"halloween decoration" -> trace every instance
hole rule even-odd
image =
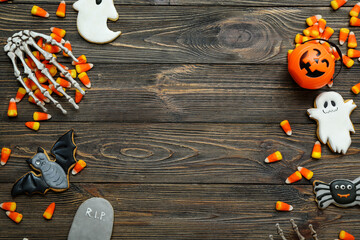
[[[293,219],[290,219],[291,224],[294,231],[297,235],[299,240],[305,240],[305,238],[299,231],[298,227]],[[277,223],[276,225],[278,234],[282,239],[283,240],[287,240],[282,229],[281,229],[279,224]],[[319,240],[316,232],[311,224],[309,224],[309,227],[311,231],[312,236],[314,240]],[[270,240],[274,240],[273,236],[271,235],[269,235]]]
[[[121,33],[122,31],[114,32],[109,29],[107,25],[107,18],[115,22],[119,17],[114,4],[113,0],[79,0],[72,5],[74,9],[79,12],[77,18],[77,28],[81,36],[86,40],[93,43],[102,44],[110,42],[117,38]]]
[[[328,184],[322,182],[317,180],[313,184],[314,188],[314,192],[316,196],[315,200],[316,200],[320,209],[326,209],[331,203],[339,207],[351,207],[356,205],[360,205],[360,177],[359,177],[352,181],[344,179],[335,180]]]
[[[76,163],[75,154],[77,147],[74,142],[74,131],[70,130],[61,137],[58,140],[53,146],[50,153],[55,157],[55,161],[50,160],[50,159],[46,152],[43,148],[39,147],[37,152],[31,159],[27,160],[28,164],[36,171],[41,173],[37,175],[34,171],[30,171],[19,179],[14,185],[11,193],[13,197],[24,193],[30,195],[36,193],[45,194],[47,191],[52,190],[56,192],[63,192],[69,188],[69,173]]]
[[[62,50],[71,57],[73,61],[77,62],[78,61],[74,56],[71,51],[66,48],[51,37],[44,34],[39,33],[27,30],[25,30],[14,34],[13,36],[7,39],[7,43],[4,48],[5,51],[11,60],[14,68],[14,75],[29,95],[40,108],[45,112],[47,112],[47,110],[44,106],[42,101],[31,91],[31,89],[22,78],[21,73],[17,66],[17,57],[24,67],[24,72],[30,80],[34,83],[35,87],[39,89],[42,95],[48,99],[66,115],[67,111],[63,109],[59,102],[54,99],[43,85],[39,81],[31,69],[26,62],[24,54],[25,53],[31,61],[39,71],[42,74],[49,80],[54,87],[54,89],[60,93],[73,105],[75,109],[79,108],[75,102],[52,77],[46,65],[39,61],[30,50],[30,47],[35,49],[44,56],[45,60],[50,64],[54,65],[71,83],[78,90],[84,95],[85,93],[77,82],[73,78],[68,71],[65,70],[62,65],[57,62],[56,58],[49,52],[38,46],[34,39],[38,38],[44,40],[50,47],[52,46]]]
[[[319,139],[323,144],[327,143],[331,150],[334,152],[346,154],[346,153],[351,143],[350,131],[351,132],[355,133],[354,127],[350,119],[350,115],[355,108],[357,107],[353,101],[354,100],[348,100],[344,102],[344,100],[340,94],[332,91],[330,92],[325,92],[318,95],[316,99],[314,104],[315,108],[308,109],[307,112],[309,115],[309,117],[317,121],[318,125],[317,131],[317,135]]]
[[[334,74],[335,68],[335,61],[325,47],[313,41],[307,42],[295,48],[293,52],[289,56],[288,65],[288,69],[295,82],[300,86],[307,89],[318,89],[322,87],[331,82]]]

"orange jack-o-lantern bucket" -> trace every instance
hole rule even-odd
[[[311,42],[307,42],[295,48],[288,58],[288,70],[291,75],[296,83],[300,86],[307,89],[317,89],[321,88],[332,81],[335,69],[335,60],[331,53],[328,52],[325,47],[318,43],[313,41]]]

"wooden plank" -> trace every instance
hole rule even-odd
[[[280,223],[289,239],[295,239],[295,235],[291,233],[289,219],[293,217],[308,240],[312,238],[307,227],[311,222],[318,232],[319,239],[335,239],[341,230],[345,229],[356,236],[360,235],[360,230],[354,226],[358,220],[358,213],[352,209],[343,209],[332,206],[323,211],[319,211],[315,205],[311,186],[280,186],[246,185],[211,185],[153,184],[149,185],[137,184],[72,184],[71,188],[66,192],[58,194],[50,193],[46,197],[38,196],[31,197],[31,202],[29,196],[20,196],[16,198],[18,210],[23,213],[24,218],[20,225],[16,225],[3,214],[0,217],[0,239],[18,239],[24,237],[31,239],[65,239],[78,206],[87,199],[93,197],[103,197],[111,202],[115,211],[115,221],[112,239],[266,239],[270,233],[276,236],[275,222]],[[295,207],[292,213],[276,212],[273,205],[279,200],[291,203]],[[56,204],[54,218],[50,221],[45,221],[42,217],[42,213],[53,200]],[[0,199],[11,200],[9,193],[10,184],[3,184],[0,190]]]
[[[284,184],[285,179],[296,170],[297,166],[302,166],[313,170],[315,174],[314,179],[329,182],[337,178],[345,178],[354,179],[359,176],[358,168],[354,168],[358,163],[360,152],[360,134],[353,134],[351,147],[346,155],[336,154],[331,153],[326,145],[322,147],[323,153],[321,160],[315,160],[310,157],[315,140],[315,124],[293,124],[294,136],[287,137],[278,124],[154,124],[88,123],[46,122],[42,123],[39,132],[33,132],[29,130],[21,123],[1,123],[0,125],[0,146],[9,146],[13,151],[7,165],[0,172],[0,183],[13,183],[30,169],[25,160],[33,156],[38,146],[43,146],[48,152],[55,141],[64,133],[72,127],[76,130],[76,141],[78,145],[77,158],[85,160],[88,166],[83,172],[76,176],[71,177],[71,182],[92,183],[110,182],[141,183],[203,183]],[[282,152],[284,160],[278,163],[270,164],[265,164],[264,160],[267,156],[276,151]],[[303,180],[297,184],[308,184],[307,180]],[[356,124],[354,128],[358,130],[360,126]]]
[[[307,116],[306,109],[313,107],[313,101],[320,92],[330,90],[326,87],[317,91],[302,89],[296,85],[287,71],[287,66],[235,65],[194,65],[190,64],[180,65],[144,64],[96,64],[93,70],[88,73],[93,87],[88,91],[80,105],[80,109],[76,110],[63,98],[55,96],[69,113],[64,116],[53,104],[47,104],[49,111],[53,117],[53,121],[90,121],[101,122],[105,121],[128,122],[218,122],[241,123],[270,123],[277,124],[284,119],[288,119],[293,123],[313,123]],[[26,98],[18,104],[19,116],[14,119],[9,119],[6,115],[9,99],[15,96],[19,85],[14,76],[11,62],[7,63],[0,66],[0,103],[0,120],[9,122],[20,121],[30,121],[34,111],[40,111],[39,107],[28,102]],[[337,91],[346,99],[354,99],[355,103],[359,103],[356,96],[350,92],[351,87],[358,82],[357,77],[360,73],[359,67],[351,69],[344,69],[336,80],[332,90]],[[360,111],[355,110],[351,117],[357,123],[360,116]],[[68,90],[69,95],[74,96],[74,90]]]
[[[50,27],[55,26],[65,28],[68,32],[66,38],[72,42],[76,54],[85,54],[95,63],[101,62],[107,63],[212,63],[243,64],[247,63],[258,64],[285,64],[287,60],[286,55],[288,50],[294,47],[293,41],[296,34],[304,30],[306,17],[316,14],[322,14],[330,26],[337,30],[348,25],[350,7],[345,7],[336,12],[330,11],[329,7],[295,8],[267,8],[221,7],[171,6],[156,7],[140,6],[125,6],[117,5],[117,9],[120,15],[120,20],[109,24],[110,30],[120,30],[124,33],[112,43],[105,45],[99,45],[88,43],[81,38],[76,29],[76,11],[69,11],[65,19],[56,18],[42,19],[30,15],[31,5],[21,4],[4,4],[0,10],[0,42],[4,43],[14,32],[26,29],[48,33]],[[57,5],[43,5],[50,12],[56,12]],[[0,54],[0,62],[8,61],[6,54]],[[359,34],[359,30],[354,28],[355,34]]]

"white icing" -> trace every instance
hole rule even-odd
[[[119,17],[114,4],[113,0],[102,0],[99,5],[96,4],[96,0],[79,0],[73,4],[73,8],[78,11],[77,22],[77,27],[80,34],[84,39],[90,42],[97,43],[101,44],[110,42],[117,38],[121,33],[122,31],[114,32],[109,29],[107,25],[107,18],[115,22]]]
[[[307,110],[309,117],[318,121],[318,137],[320,141],[324,144],[328,143],[332,151],[345,154],[350,146],[351,142],[350,132],[356,133],[355,132],[353,125],[350,119],[350,115],[353,110],[357,107],[355,103],[351,100],[344,102],[344,101],[341,95],[335,92],[324,92],[317,96],[315,103],[315,107]]]

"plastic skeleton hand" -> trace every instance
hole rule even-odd
[[[43,95],[51,101],[58,108],[65,114],[68,113],[62,107],[59,102],[52,98],[48,91],[43,87],[41,85],[32,71],[25,62],[24,53],[28,55],[32,59],[36,66],[49,80],[54,86],[56,90],[62,94],[73,105],[75,109],[79,108],[75,102],[52,77],[49,71],[31,52],[30,47],[34,48],[41,53],[48,62],[56,67],[71,83],[75,88],[79,90],[81,94],[85,94],[78,83],[71,77],[70,73],[63,68],[52,54],[44,50],[36,44],[35,39],[38,38],[43,38],[45,42],[60,48],[76,62],[79,62],[74,56],[71,51],[66,48],[50,36],[28,30],[24,30],[14,34],[13,36],[8,38],[7,43],[4,48],[5,51],[11,60],[14,68],[14,74],[17,79],[25,89],[28,94],[33,98],[38,106],[45,112],[48,110],[43,106],[43,104],[26,85],[22,78],[21,73],[17,66],[17,59],[19,59],[24,68],[24,72],[30,80],[32,80],[39,89]]]
[[[299,231],[298,227],[293,219],[290,219],[291,224],[293,229],[297,235],[299,240],[306,240],[305,237],[303,237]],[[277,223],[276,225],[278,234],[281,238],[283,240],[287,240],[284,235],[283,230],[281,229],[279,224]],[[314,230],[312,225],[310,223],[309,227],[311,231],[312,236],[314,240],[319,240],[317,236],[317,234],[315,230]],[[269,236],[270,240],[274,240],[272,235]]]

